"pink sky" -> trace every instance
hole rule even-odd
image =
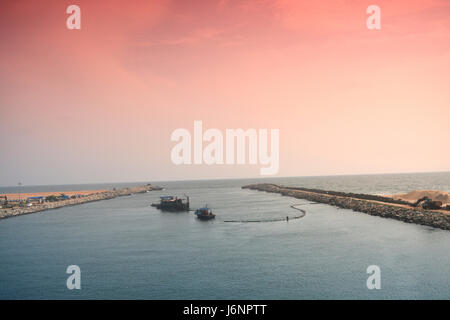
[[[263,0],[145,1],[5,0],[0,3],[0,185],[70,183],[248,177],[259,177],[259,166],[176,166],[170,161],[171,132],[179,127],[192,130],[193,120],[202,120],[205,128],[275,128],[280,129],[280,176],[380,173],[393,172],[450,171],[450,2],[446,0],[372,1],[341,0],[329,1]],[[81,6],[82,30],[66,29],[66,7],[72,4]],[[381,30],[366,29],[366,7],[376,3],[381,9]]]

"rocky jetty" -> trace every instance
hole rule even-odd
[[[412,207],[410,203],[403,201],[379,196],[328,191],[315,189],[285,187],[274,184],[255,184],[241,187],[247,189],[270,192],[307,200],[319,203],[323,203],[372,215],[399,220],[405,222],[419,224],[446,230],[450,230],[450,214],[444,212],[440,210],[424,210],[421,208]]]
[[[88,195],[79,198],[63,200],[52,202],[46,202],[39,204],[34,204],[30,207],[26,206],[22,207],[17,206],[12,208],[0,209],[0,219],[38,212],[59,208],[68,206],[72,206],[90,202],[111,199],[122,196],[128,196],[134,194],[148,192],[154,190],[160,190],[163,188],[149,184],[139,187],[133,187],[109,190]],[[58,192],[55,192],[56,195]]]

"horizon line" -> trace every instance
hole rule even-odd
[[[141,183],[151,184],[161,182],[183,182],[206,181],[229,180],[239,180],[262,179],[291,178],[321,177],[355,176],[385,175],[419,174],[436,173],[450,173],[450,170],[446,171],[428,171],[406,172],[395,172],[373,173],[342,174],[313,175],[302,175],[298,176],[294,175],[286,176],[273,176],[269,177],[265,176],[253,177],[231,178],[227,178],[191,179],[180,179],[158,180],[127,181],[105,182],[76,183],[68,183],[60,184],[62,183],[52,184],[22,184],[21,187],[55,186],[87,185],[110,184],[124,184],[128,183],[132,184]],[[0,185],[0,188],[4,188],[13,187],[18,188],[18,185]]]

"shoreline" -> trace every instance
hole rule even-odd
[[[163,188],[149,184],[141,187],[130,187],[110,190],[96,191],[83,197],[79,198],[63,200],[52,202],[46,202],[27,207],[28,206],[22,207],[4,208],[0,209],[0,220],[19,216],[29,214],[50,210],[64,207],[80,205],[81,204],[117,198],[117,197],[126,196],[139,193],[143,193],[155,190],[160,190]],[[52,194],[58,194],[61,192],[52,192]],[[73,191],[73,193],[77,193],[79,191]]]
[[[409,223],[424,225],[445,230],[450,230],[450,212],[448,213],[443,210],[426,210],[419,208],[413,207],[408,203],[396,200],[386,197],[381,197],[372,195],[356,194],[312,189],[287,187],[274,184],[266,184],[255,184],[243,186],[242,189],[247,189],[275,193],[300,199],[305,199],[311,201],[330,205],[385,218],[389,218]]]

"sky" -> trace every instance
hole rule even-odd
[[[450,0],[412,0],[408,1],[370,0],[301,1],[297,0],[153,0],[104,1],[46,0],[1,0],[0,5],[0,185],[62,184],[108,182],[260,177],[260,165],[175,165],[169,156],[176,143],[170,140],[173,130],[185,128],[192,132],[194,120],[201,120],[205,129],[280,129],[278,176],[289,176],[442,171],[450,171]],[[368,5],[377,4],[381,10],[381,30],[369,30],[366,25]],[[68,30],[66,7],[77,4],[81,10],[81,30]]]

